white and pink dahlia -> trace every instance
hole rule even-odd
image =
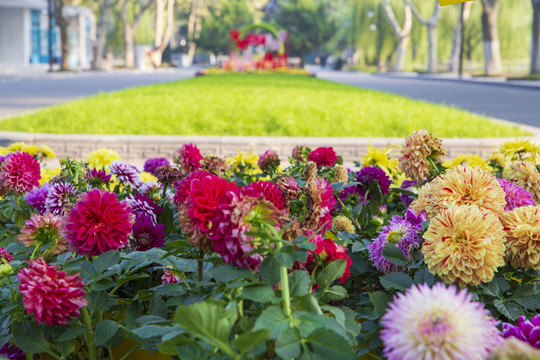
[[[437,283],[431,288],[426,285],[414,286],[403,293],[398,294],[381,320],[382,327],[381,335],[384,345],[384,355],[389,360],[425,360],[432,359],[473,360],[483,360],[502,343],[502,338],[497,328],[497,322],[489,314],[482,303],[472,301],[472,295],[465,290],[458,291],[455,286],[446,287],[443,283]]]

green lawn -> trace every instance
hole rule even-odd
[[[491,122],[487,118],[452,108],[409,99],[404,97],[334,83],[306,76],[241,74],[234,75],[205,76],[182,81],[136,88],[110,93],[106,93],[38,111],[29,115],[7,119],[0,122],[0,130],[48,133],[137,134],[292,136],[355,137],[404,137],[414,130],[425,128],[440,137],[494,137],[528,135],[524,130]]]

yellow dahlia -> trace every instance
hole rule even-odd
[[[514,141],[509,141],[504,143],[500,146],[499,151],[504,157],[512,161],[519,160],[524,160],[531,161],[537,163],[540,158],[540,145],[531,142],[527,140],[516,140]]]
[[[140,177],[141,181],[145,182],[146,183],[151,182],[158,181],[158,180],[155,176],[148,172],[144,172],[144,171],[140,173]]]
[[[425,183],[419,190],[418,188],[417,198],[410,204],[409,209],[411,209],[415,211],[415,213],[419,214],[423,211],[427,213],[426,208],[427,208],[432,191],[431,183]]]
[[[505,193],[494,175],[489,172],[478,167],[472,168],[469,166],[456,166],[455,170],[449,170],[444,174],[439,176],[431,183],[432,189],[426,210],[429,216],[433,217],[443,209],[447,209],[451,206],[468,205],[474,204],[482,208],[493,212],[498,215],[502,214],[506,205]]]
[[[511,163],[507,169],[503,173],[503,177],[507,180],[513,181],[519,186],[531,193],[533,198],[538,205],[540,202],[540,174],[537,169],[533,162],[527,161],[517,161]]]
[[[45,145],[41,145],[40,148],[41,152],[42,152],[44,157],[51,158],[56,158],[56,154],[55,153],[49,146]]]
[[[26,152],[33,156],[37,155],[40,151],[40,148],[37,146],[33,145],[29,145],[25,144],[24,146],[23,144],[21,151]]]
[[[415,131],[405,139],[405,145],[401,151],[402,155],[399,160],[399,165],[402,171],[413,180],[419,183],[423,182],[429,175],[433,168],[428,158],[440,161],[440,158],[446,154],[446,150],[442,148],[442,140],[433,136],[424,129],[417,131]]]
[[[22,149],[25,145],[25,143],[23,142],[17,142],[10,144],[8,147],[8,151],[11,152],[22,151]]]
[[[502,221],[506,235],[506,259],[514,268],[535,269],[540,269],[540,206],[527,206],[525,207],[520,207],[508,212],[502,217]]]
[[[487,164],[482,158],[477,155],[461,155],[452,160],[444,161],[443,166],[447,168],[452,169],[459,165],[468,165],[472,167],[479,167],[484,170],[491,171],[493,170],[492,167]]]
[[[362,167],[371,166],[376,166],[380,168],[385,171],[389,175],[399,173],[399,165],[397,159],[392,159],[392,148],[395,147],[399,148],[399,145],[390,145],[380,150],[376,148],[375,149],[372,145],[368,145],[368,153],[361,158],[361,163]]]
[[[114,161],[121,160],[120,155],[115,151],[111,149],[105,148],[101,148],[94,151],[89,154],[88,155],[86,160],[89,164],[89,168],[105,169]]]
[[[488,282],[492,280],[497,267],[504,265],[505,246],[504,242],[505,232],[501,223],[496,215],[475,205],[464,205],[462,206],[453,206],[447,209],[443,209],[436,217],[432,219],[428,228],[423,236],[425,241],[422,247],[422,252],[429,271],[437,275],[448,284],[456,283],[461,287],[468,285],[477,285],[483,282]]]
[[[40,181],[39,179],[39,184],[40,186],[47,182],[48,182],[55,176],[60,174],[61,172],[61,168],[56,168],[50,169],[42,168],[40,169],[41,177]]]

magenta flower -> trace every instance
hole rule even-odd
[[[514,337],[525,342],[538,349],[540,349],[540,313],[534,317],[530,321],[523,316],[519,317],[517,326],[507,323],[503,323],[503,330],[502,334],[504,338]]]
[[[185,144],[180,148],[176,151],[179,155],[179,160],[183,174],[187,174],[197,170],[201,168],[201,162],[203,158],[198,148],[194,145],[190,143],[191,144]]]
[[[381,169],[376,167],[369,167],[369,166],[361,169],[357,174],[356,181],[362,183],[357,187],[365,194],[373,183],[378,183],[379,186],[383,195],[389,194],[388,193],[391,185],[391,181],[387,174]],[[368,197],[369,200],[369,194]]]
[[[88,172],[88,176],[90,184],[96,187],[100,186],[102,184],[107,183],[111,180],[111,175],[106,173],[106,171],[95,168],[94,168]]]
[[[20,282],[19,289],[23,296],[23,304],[28,313],[33,313],[38,324],[42,321],[50,326],[54,325],[61,326],[67,324],[72,318],[81,316],[79,309],[87,305],[87,301],[84,297],[85,293],[81,279],[79,274],[72,276],[66,272],[61,270],[57,270],[56,266],[50,266],[41,258],[29,262],[28,267],[21,270],[17,276]]]
[[[155,170],[159,167],[164,166],[170,166],[170,162],[165,158],[163,157],[159,157],[161,158],[151,158],[146,160],[144,166],[144,171],[150,173],[154,175]]]
[[[315,162],[318,167],[325,166],[334,166],[338,159],[337,155],[332,147],[319,147],[311,152],[307,160]]]
[[[186,177],[181,180],[176,188],[176,192],[174,196],[174,202],[178,207],[187,200],[191,191],[191,182],[196,179],[200,180],[201,178],[211,175],[206,171],[199,170],[201,171],[196,171],[188,174]]]
[[[46,199],[51,187],[49,183],[44,183],[41,187],[36,187],[29,192],[26,193],[25,198],[28,204],[32,206],[42,214],[44,214],[46,210]]]
[[[10,154],[1,164],[0,171],[0,180],[1,188],[5,191],[12,191],[18,194],[22,194],[31,190],[35,187],[39,186],[39,181],[41,178],[39,162],[26,152],[15,152]]]
[[[270,181],[258,181],[260,182],[255,182],[248,185],[244,188],[244,191],[247,196],[256,197],[262,196],[268,201],[274,204],[277,209],[281,211],[286,210],[286,203],[282,193],[278,186]]]
[[[165,242],[164,238],[165,234],[164,229],[164,225],[160,224],[154,224],[152,220],[148,216],[144,216],[137,219],[138,221],[133,225],[133,229],[134,247],[139,251],[145,251],[155,247],[161,247]]]
[[[0,265],[2,264],[11,262],[13,259],[12,255],[5,250],[4,248],[0,248]]]
[[[505,210],[510,211],[516,208],[524,206],[534,206],[535,202],[532,198],[532,194],[519,186],[514,182],[499,178],[497,180],[503,189],[505,193],[505,197],[506,203]]]
[[[161,276],[162,284],[165,284],[176,283],[180,281],[180,278],[176,275],[170,270],[165,270],[163,275]]]
[[[135,219],[135,215],[131,213],[131,208],[124,202],[119,202],[115,194],[107,191],[96,189],[92,189],[87,193],[83,193],[78,201],[71,209],[68,215],[61,218],[64,224],[61,233],[68,242],[70,247],[78,253],[93,256],[101,254],[110,250],[117,250],[123,248],[128,242],[128,236],[132,231],[132,225]]]

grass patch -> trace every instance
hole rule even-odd
[[[414,130],[425,128],[440,137],[507,137],[529,134],[521,129],[492,122],[486,118],[453,108],[414,100],[405,97],[339,84],[305,76],[235,74],[233,75],[206,76],[175,82],[129,89],[112,93],[106,93],[38,111],[29,115],[6,119],[0,122],[0,130],[49,133],[208,135],[298,136],[346,137],[404,137]]]

